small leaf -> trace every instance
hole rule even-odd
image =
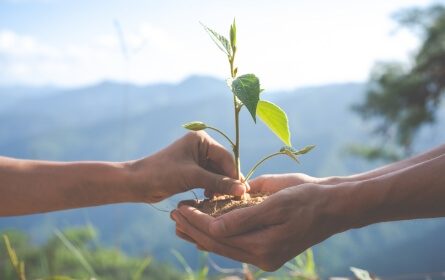
[[[235,52],[236,48],[236,24],[235,19],[234,17],[233,23],[230,28],[230,43],[233,51]]]
[[[309,152],[314,148],[315,148],[315,145],[310,145],[298,150],[295,149],[295,148],[288,146],[282,147],[280,150],[280,152],[287,153],[291,153],[296,156],[305,154]]]
[[[187,129],[190,130],[195,131],[199,131],[207,128],[208,127],[205,123],[197,121],[193,121],[195,122],[190,122],[183,125],[182,126]]]
[[[258,104],[256,112],[258,116],[268,127],[273,133],[277,135],[280,140],[286,145],[291,146],[291,137],[289,128],[288,119],[284,111],[278,106],[271,102],[260,100]]]
[[[316,147],[314,146],[316,145],[311,145],[307,146],[295,152],[294,154],[299,155],[305,154],[309,152]]]
[[[239,99],[246,107],[250,113],[255,123],[256,121],[257,106],[259,101],[260,87],[259,79],[253,74],[247,74],[239,77],[235,79],[232,83],[232,89],[234,93]]]
[[[297,162],[298,163],[300,163],[297,157],[297,155],[295,155],[296,150],[293,148],[289,146],[285,146],[280,149],[280,152],[287,155]]]
[[[223,36],[214,31],[203,24],[201,22],[201,24],[218,47],[218,48],[229,56],[233,55],[232,54],[232,49],[230,44],[228,40]]]

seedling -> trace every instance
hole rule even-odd
[[[253,74],[245,74],[238,77],[238,68],[235,64],[235,59],[237,51],[237,41],[236,26],[235,19],[230,27],[230,40],[204,25],[203,26],[211,38],[222,52],[227,56],[230,68],[230,77],[227,83],[233,95],[233,101],[235,125],[235,140],[233,140],[224,132],[219,129],[199,121],[190,122],[183,125],[184,128],[194,131],[209,129],[217,132],[227,139],[231,146],[233,151],[237,173],[237,178],[246,181],[253,175],[257,168],[267,160],[278,155],[287,155],[297,162],[299,162],[298,157],[311,151],[316,146],[310,145],[298,150],[293,148],[291,142],[291,135],[287,115],[279,106],[273,103],[262,99],[261,93],[264,91],[261,89],[259,79]],[[239,116],[240,112],[243,107],[247,109],[256,124],[257,117],[286,145],[278,151],[263,158],[249,170],[245,178],[241,178],[240,163],[240,137]]]

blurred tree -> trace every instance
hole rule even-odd
[[[436,114],[445,91],[445,7],[441,5],[434,5],[424,9],[416,8],[405,9],[396,14],[395,18],[399,23],[401,27],[408,28],[420,37],[422,43],[409,65],[397,62],[380,63],[375,66],[371,73],[365,100],[360,104],[354,105],[353,110],[366,120],[373,120],[375,127],[373,133],[380,136],[384,144],[378,147],[362,146],[356,146],[352,148],[352,152],[371,160],[376,159],[394,160],[410,154],[412,150],[412,144],[420,128],[427,124],[433,124],[436,120]]]

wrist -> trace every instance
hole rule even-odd
[[[138,193],[135,187],[135,173],[132,166],[133,162],[128,161],[126,162],[116,162],[110,163],[110,167],[115,171],[112,173],[116,175],[111,178],[108,178],[108,180],[112,180],[116,190],[116,193],[118,193],[120,198],[119,197],[120,202],[138,202]]]
[[[369,224],[367,217],[373,206],[372,200],[366,194],[363,182],[358,181],[356,182],[346,182],[335,185],[328,186],[324,186],[324,190],[327,194],[328,199],[326,209],[325,211],[327,219],[334,223],[333,227],[335,228],[337,233],[345,231],[350,229],[363,227]]]
[[[160,173],[156,171],[158,165],[153,163],[156,161],[153,159],[153,155],[145,158],[137,160],[125,162],[124,164],[127,171],[127,190],[130,194],[134,202],[150,202],[157,199],[156,198],[158,195],[155,190],[159,189],[156,185],[159,185],[159,178],[155,175]]]
[[[334,218],[338,223],[342,231],[355,228],[360,228],[380,221],[384,197],[384,192],[378,187],[382,183],[375,180],[365,180],[363,181],[356,181],[340,183],[340,184],[328,187],[330,194],[331,211],[333,214]]]

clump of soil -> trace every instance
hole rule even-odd
[[[268,197],[268,194],[258,193],[253,194],[246,194],[242,197],[238,197],[227,195],[222,195],[211,198],[198,201],[195,207],[202,212],[207,214],[213,217],[217,217],[222,215],[233,210],[248,207],[253,206],[262,202]]]

